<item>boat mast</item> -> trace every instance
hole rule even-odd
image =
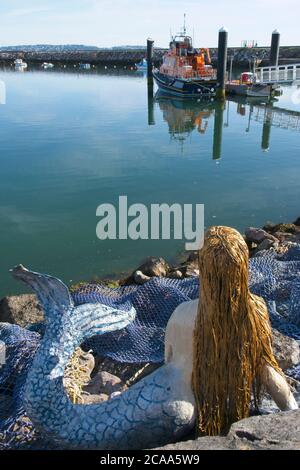
[[[186,13],[184,13],[184,21],[183,32],[185,36],[186,34]]]

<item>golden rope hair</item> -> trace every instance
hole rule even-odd
[[[257,404],[259,396],[262,368],[266,362],[282,374],[272,351],[271,328],[266,305],[262,299],[251,294],[248,287],[248,248],[242,236],[235,229],[224,227],[212,227],[206,233],[203,247],[199,252],[200,290],[200,298],[194,333],[192,386],[196,401],[197,423],[198,434],[214,435],[227,433],[232,423],[249,416],[249,412],[252,386]]]

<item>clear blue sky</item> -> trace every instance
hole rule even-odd
[[[157,46],[168,46],[170,27],[173,33],[178,31],[182,23],[184,11],[187,15],[187,25],[191,34],[194,27],[196,47],[214,46],[217,42],[217,31],[224,24],[229,31],[229,45],[238,46],[243,39],[258,40],[259,45],[269,45],[272,31],[277,28],[282,32],[281,45],[300,45],[300,0],[294,0],[217,0],[101,0],[0,0],[0,45],[30,44],[41,43],[63,44],[78,43],[103,47],[128,44],[144,44],[148,35],[154,38]]]

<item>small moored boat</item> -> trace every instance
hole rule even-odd
[[[144,57],[141,61],[136,64],[135,65],[136,70],[139,71],[147,71],[147,61]]]
[[[45,62],[42,64],[42,68],[46,70],[47,69],[52,69],[54,68],[54,64]]]
[[[14,61],[15,69],[18,70],[22,71],[26,69],[27,69],[28,66],[26,62],[22,62],[24,61],[21,59],[17,59]]]
[[[85,70],[90,70],[91,68],[91,64],[87,63],[80,63],[79,65],[80,69]]]
[[[275,96],[278,92],[280,88],[278,85],[270,84],[263,84],[258,81],[255,73],[249,72],[245,72],[241,74],[241,75],[239,80],[231,80],[227,82],[226,87],[226,92],[231,95],[239,95],[249,97],[260,97],[271,98]]]

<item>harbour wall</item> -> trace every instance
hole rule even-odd
[[[28,52],[22,51],[12,51],[0,52],[0,63],[3,65],[12,64],[15,59],[20,58],[29,63],[36,64],[41,64],[45,62],[59,63],[68,65],[72,65],[80,63],[88,63],[98,66],[133,66],[143,58],[146,57],[146,49],[118,49],[113,50],[87,51],[44,52],[32,51]],[[255,48],[228,48],[228,61],[233,56],[235,65],[239,66],[249,66],[249,61],[253,61],[254,57],[263,65],[268,65],[270,52],[270,47],[259,47]],[[292,63],[300,63],[300,46],[284,46],[280,48],[280,54],[279,63],[283,64]],[[159,65],[166,50],[154,48],[154,65]],[[213,65],[217,63],[217,48],[210,48]]]

